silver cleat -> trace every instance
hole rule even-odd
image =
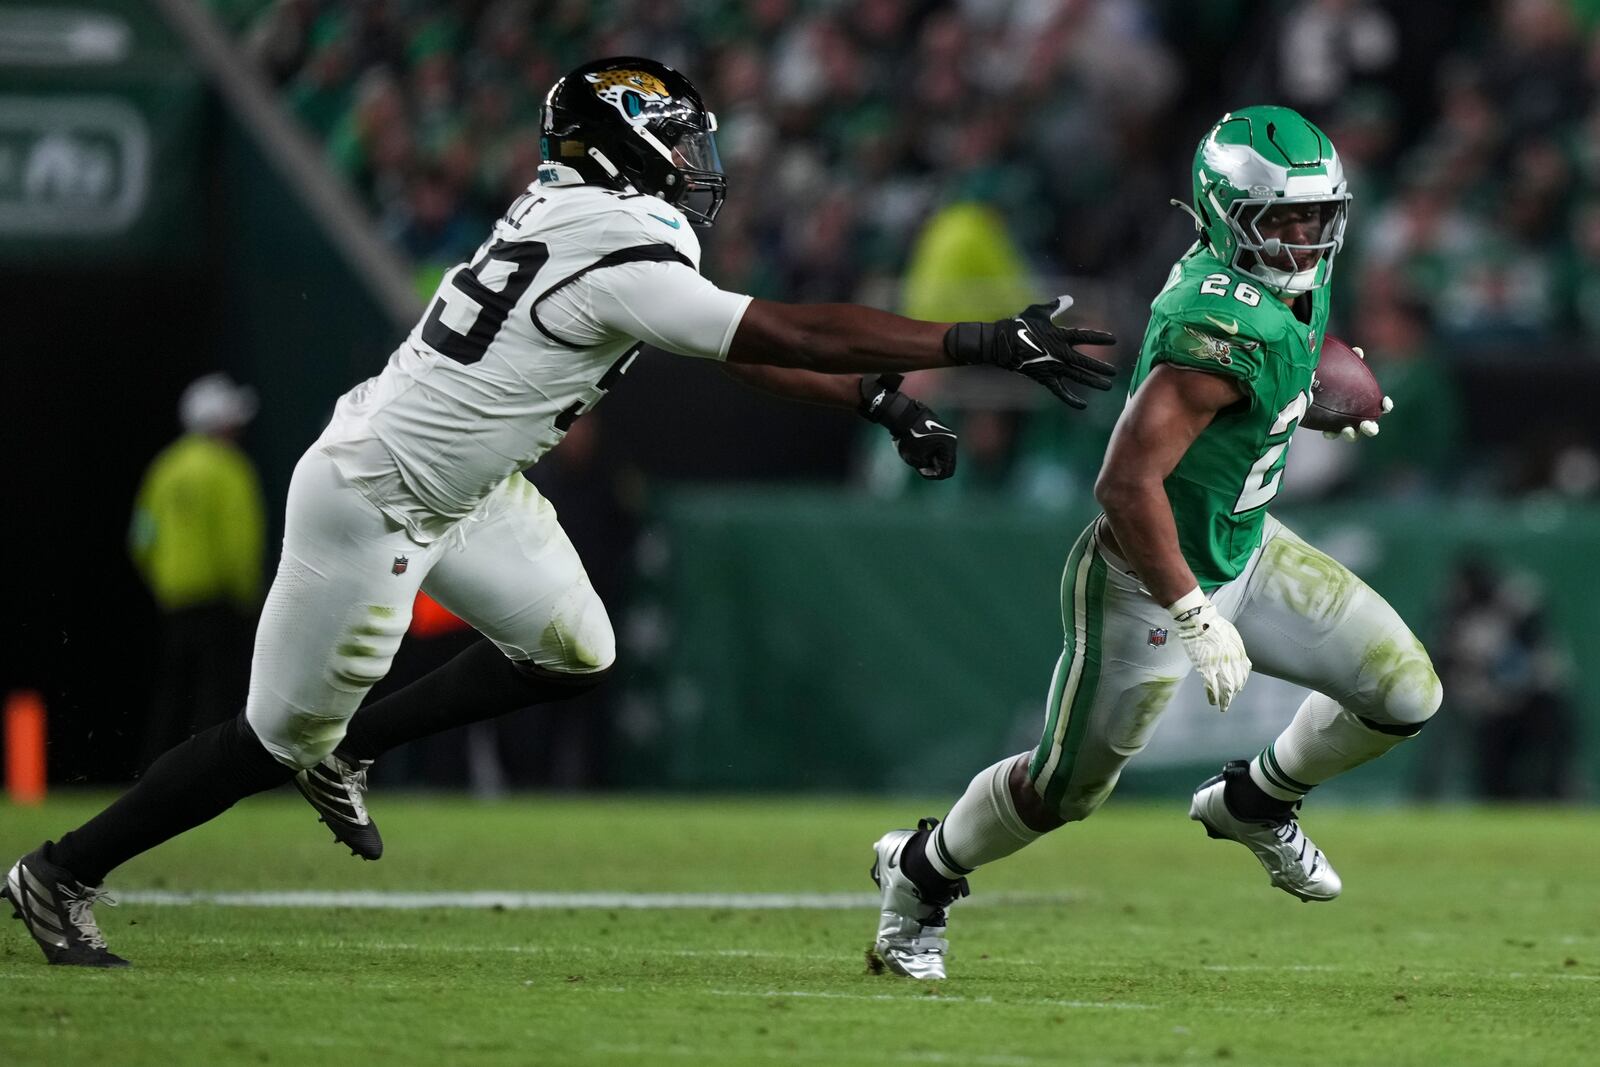
[[[1250,849],[1269,873],[1272,884],[1306,902],[1334,900],[1342,890],[1341,880],[1324,855],[1304,833],[1293,813],[1281,819],[1263,821],[1240,819],[1229,810],[1224,799],[1224,788],[1229,778],[1248,773],[1248,763],[1233,760],[1224,767],[1223,773],[1207,780],[1194,792],[1189,818],[1201,823],[1211,838],[1235,840]]]
[[[968,893],[965,879],[961,879],[944,899],[927,899],[901,868],[899,860],[906,843],[922,830],[932,830],[937,820],[919,820],[918,830],[896,830],[888,832],[874,844],[875,861],[870,874],[882,893],[878,931],[873,950],[877,960],[894,973],[914,979],[937,980],[945,978],[947,909],[954,900]]]

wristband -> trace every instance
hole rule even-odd
[[[879,375],[862,376],[858,382],[860,401],[857,406],[857,412],[870,421],[877,422],[881,421],[885,404],[896,394],[903,381],[903,375],[892,373]]]
[[[1197,615],[1208,602],[1207,597],[1198,586],[1166,607],[1177,622],[1185,622]]]
[[[916,423],[919,417],[927,413],[927,409],[911,397],[897,391],[904,377],[898,374],[886,374],[881,376],[861,378],[859,384],[861,400],[857,407],[857,412],[869,421],[884,426],[896,440]]]
[[[994,344],[991,323],[960,322],[952,324],[943,337],[943,348],[947,356],[956,364],[967,365],[996,362],[990,351]]]

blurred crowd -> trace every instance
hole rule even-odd
[[[1600,339],[1600,1],[1292,0],[561,0],[212,0],[337,171],[364,195],[383,231],[417,264],[420,289],[468,254],[537,168],[541,96],[562,70],[600,54],[649,54],[689,74],[717,113],[732,195],[706,245],[706,273],[724,287],[787,300],[865,299],[929,318],[995,317],[1057,282],[1076,285],[1081,309],[1138,338],[1140,310],[1186,242],[1187,222],[1167,201],[1188,196],[1188,162],[1199,134],[1227,107],[1272,100],[1294,106],[1325,127],[1342,153],[1356,199],[1336,292],[1335,333],[1364,340],[1407,415],[1433,408],[1375,462],[1313,483],[1408,495],[1455,487],[1595,493],[1600,462],[1586,445],[1560,448],[1563,423],[1549,429],[1545,465],[1455,463],[1461,415],[1459,364],[1582,358]],[[1042,434],[988,404],[1002,457]],[[1006,462],[1007,476],[1058,494],[1082,472],[1039,480],[1026,463]]]
[[[1452,781],[1473,783],[1477,795],[1494,800],[1555,800],[1583,795],[1577,754],[1579,735],[1573,697],[1573,664],[1557,625],[1552,624],[1545,591],[1535,577],[1495,562],[1494,554],[1469,552],[1457,560],[1440,612],[1443,624],[1434,646],[1435,660],[1450,700],[1449,726],[1421,758],[1415,783],[1418,797],[1434,799],[1447,795]]]

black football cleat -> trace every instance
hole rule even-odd
[[[93,907],[98,901],[115,907],[116,900],[102,889],[79,882],[66,869],[44,860],[41,848],[23,857],[8,872],[0,896],[11,903],[14,917],[22,920],[50,964],[107,968],[129,967],[128,961],[108,951],[106,941],[94,918]]]
[[[332,830],[335,840],[348,846],[354,855],[373,862],[383,855],[383,842],[378,829],[365,808],[364,798],[367,791],[367,774],[373,760],[349,761],[335,754],[331,754],[319,763],[297,774],[294,781],[298,790],[319,814],[320,820]]]

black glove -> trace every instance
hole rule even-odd
[[[929,407],[898,391],[903,378],[899,373],[885,375],[862,377],[859,381],[861,400],[857,410],[867,420],[884,426],[891,433],[901,458],[925,479],[941,481],[954,473],[957,456],[957,434],[940,423]]]
[[[1059,400],[1077,409],[1085,408],[1087,402],[1066,386],[1068,380],[1099,390],[1109,389],[1116,367],[1076,351],[1073,344],[1115,344],[1115,336],[1105,331],[1086,329],[1063,329],[1052,322],[1072,305],[1071,297],[1061,296],[1055,304],[1033,304],[1015,317],[990,323],[965,322],[953,324],[944,337],[944,351],[959,364],[988,364],[1020,373],[1047,387]]]

